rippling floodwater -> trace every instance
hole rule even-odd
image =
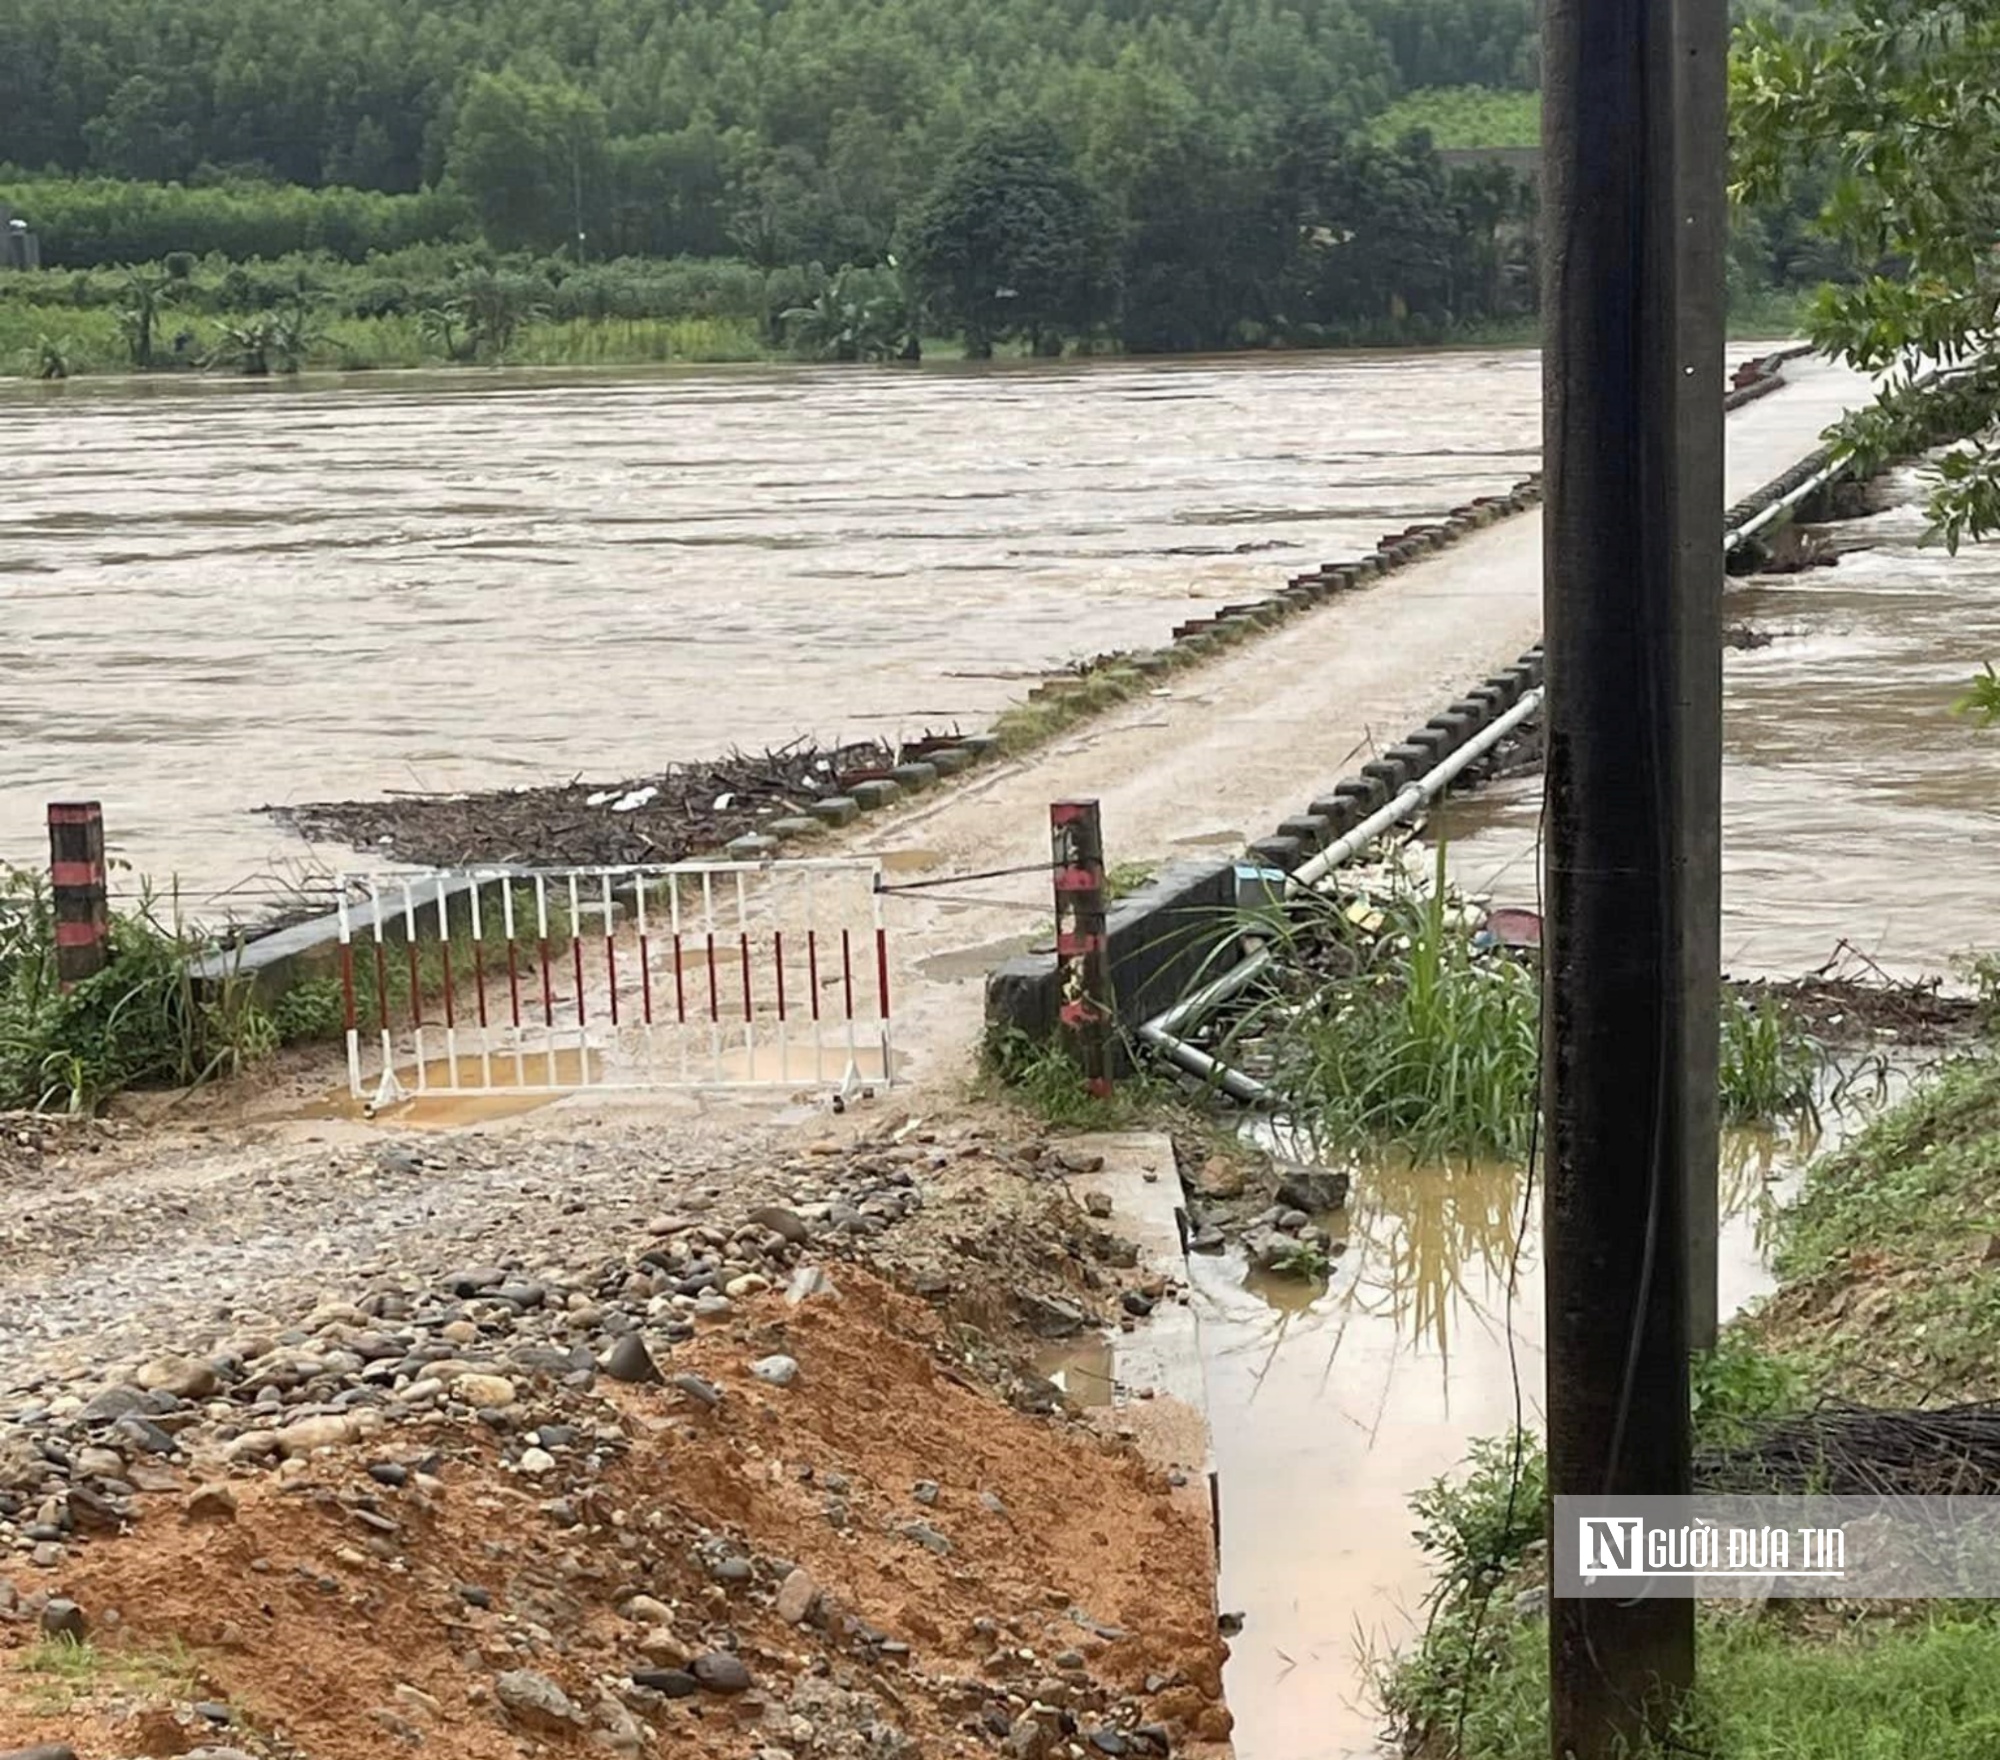
[[[101,795],[116,852],[201,896],[303,849],[245,811],[265,803],[635,772],[731,746],[981,722],[1024,688],[1018,675],[1098,650],[1162,641],[1173,623],[1519,477],[1535,463],[1539,371],[1532,351],[1211,362],[1058,364],[987,371],[702,370],[586,380],[523,372],[398,375],[316,384],[78,384],[0,392],[8,459],[0,522],[0,858],[42,860],[41,803],[57,795]]]
[[[1823,528],[1836,545],[1859,545],[1833,567],[1731,583],[1724,616],[1773,636],[1770,646],[1726,655],[1722,946],[1726,969],[1738,975],[1794,976],[1840,956],[1849,975],[1865,975],[1865,959],[1901,977],[1948,973],[1959,954],[2000,946],[1992,852],[2000,843],[2000,734],[1980,732],[1950,711],[1980,663],[2000,659],[2000,542],[1966,547],[1955,558],[1924,544],[1923,482],[1909,469],[1882,486],[1898,503],[1885,512]],[[1446,820],[1460,881],[1509,902],[1533,902],[1538,784],[1524,779],[1453,806]]]

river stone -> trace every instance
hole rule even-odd
[[[752,1679],[746,1665],[736,1656],[728,1652],[712,1651],[696,1657],[691,1666],[691,1672],[699,1684],[710,1691],[722,1694],[733,1694],[747,1691],[752,1686]]]
[[[123,1456],[113,1449],[95,1446],[88,1446],[79,1450],[75,1458],[75,1471],[79,1477],[118,1478],[123,1475],[126,1463]]]
[[[56,1597],[49,1600],[43,1608],[40,1621],[43,1632],[53,1638],[65,1638],[81,1643],[88,1634],[88,1621],[81,1607],[74,1601],[65,1597]]]
[[[130,1413],[117,1420],[112,1429],[112,1435],[119,1440],[144,1453],[156,1455],[171,1455],[179,1447],[172,1434],[150,1419],[135,1413]]]
[[[522,1669],[500,1674],[495,1681],[495,1693],[501,1705],[524,1726],[553,1733],[575,1729],[580,1719],[576,1707],[556,1684],[546,1676],[535,1671]]]
[[[640,1594],[631,1597],[622,1607],[625,1617],[637,1623],[649,1626],[670,1626],[673,1619],[672,1608],[650,1595]]]
[[[699,1690],[701,1684],[693,1674],[681,1669],[643,1668],[632,1670],[629,1677],[635,1685],[661,1694],[668,1699],[679,1699],[694,1696]]]
[[[643,1337],[634,1332],[619,1336],[603,1360],[603,1372],[616,1381],[631,1384],[659,1384],[664,1378]]]
[[[481,1373],[468,1373],[458,1377],[451,1386],[454,1396],[477,1410],[502,1410],[514,1404],[517,1396],[514,1383],[505,1377]]]
[[[180,1399],[204,1399],[217,1390],[218,1378],[208,1363],[190,1357],[167,1355],[153,1359],[140,1367],[134,1377],[136,1385],[146,1391],[165,1391]]]
[[[190,1520],[232,1520],[237,1513],[238,1500],[234,1491],[226,1484],[212,1483],[197,1488],[187,1499],[185,1511]]]
[[[1287,1171],[1278,1186],[1277,1197],[1288,1208],[1314,1213],[1329,1211],[1344,1206],[1350,1189],[1351,1177],[1348,1172],[1314,1168],[1295,1168]]]
[[[794,1210],[781,1206],[771,1205],[757,1208],[749,1213],[748,1220],[796,1245],[805,1244],[810,1238],[810,1227]]]
[[[89,1401],[79,1414],[80,1421],[87,1425],[109,1424],[122,1417],[142,1410],[146,1404],[143,1390],[130,1386],[118,1386],[105,1389]]]
[[[308,1455],[320,1448],[344,1446],[360,1437],[362,1427],[358,1415],[331,1414],[304,1418],[275,1432],[274,1445],[277,1451],[290,1458]]]
[[[818,1586],[809,1573],[802,1568],[794,1568],[786,1577],[780,1588],[773,1607],[780,1619],[790,1624],[799,1624],[806,1620],[819,1594]]]
[[[78,1760],[73,1748],[63,1743],[49,1743],[8,1751],[0,1756],[0,1760]]]
[[[799,1366],[797,1360],[787,1355],[775,1354],[759,1360],[751,1365],[751,1373],[762,1382],[781,1388],[790,1386],[798,1374]]]
[[[712,1408],[720,1404],[722,1396],[720,1391],[702,1377],[689,1373],[675,1375],[672,1385],[684,1394],[705,1406]]]

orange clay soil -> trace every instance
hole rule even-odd
[[[149,1495],[133,1530],[78,1546],[55,1570],[12,1569],[16,1589],[69,1595],[91,1618],[99,1663],[80,1681],[33,1669],[32,1621],[0,1622],[0,1747],[67,1740],[82,1760],[182,1753],[205,1742],[313,1760],[374,1760],[400,1752],[476,1760],[549,1752],[810,1757],[1153,1752],[1162,1725],[1180,1754],[1227,1738],[1202,1482],[1183,1485],[1079,1425],[1012,1412],[952,1365],[934,1312],[853,1267],[836,1268],[838,1293],[790,1310],[775,1296],[674,1352],[672,1371],[701,1374],[723,1393],[715,1409],[673,1387],[622,1387],[586,1396],[551,1393],[520,1419],[623,1431],[594,1469],[578,1449],[534,1479],[507,1466],[488,1426],[427,1421],[279,1470],[228,1476],[235,1514],[192,1518],[184,1492]],[[627,1675],[732,1647],[753,1677],[749,1692],[669,1698],[632,1690]],[[496,1676],[527,1668],[549,1677],[579,1709],[576,1727],[532,1726],[495,1703]],[[774,1588],[795,1564],[823,1593],[806,1623],[788,1624],[774,1608]],[[137,1663],[182,1645],[200,1685],[159,1686]],[[797,1380],[782,1390],[753,1378],[749,1363],[778,1350],[798,1360]],[[1154,1742],[1082,1744],[1113,1725],[1154,1727]],[[188,1706],[199,1697],[228,1703],[233,1726],[202,1725]],[[726,1551],[752,1562],[750,1581],[717,1582],[713,1566]],[[378,1485],[364,1469],[388,1461],[413,1468],[407,1487]],[[911,1495],[924,1479],[940,1488],[932,1506]],[[627,1617],[634,1593],[663,1605]],[[465,1587],[490,1594],[490,1610],[468,1603]]]

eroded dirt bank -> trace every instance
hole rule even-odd
[[[535,1753],[858,1756],[1199,1753],[1226,1740],[1205,1483],[1196,1468],[1137,1451],[1112,1410],[1088,1425],[1028,1365],[1038,1339],[1177,1297],[1069,1188],[1075,1153],[990,1123],[936,1127],[886,1112],[774,1159],[745,1144],[736,1165],[645,1175],[637,1130],[570,1145],[569,1165],[599,1172],[566,1227],[520,1223],[478,1263],[415,1233],[396,1271],[295,1264],[291,1300],[215,1282],[205,1323],[170,1308],[108,1355],[33,1378],[0,1428],[0,1748],[55,1741],[87,1760],[202,1752],[344,1760],[408,1751],[474,1760]],[[8,1169],[74,1204],[109,1200],[160,1144],[11,1126]],[[503,1167],[538,1134],[501,1131],[380,1143],[376,1171],[416,1191],[448,1185],[462,1157]],[[75,1278],[58,1278],[43,1300],[87,1302]],[[623,1207],[604,1200],[613,1167],[632,1183]],[[80,1631],[90,1648],[65,1649],[44,1634]]]

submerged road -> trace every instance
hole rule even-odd
[[[1533,512],[1494,525],[1424,562],[1333,600],[1197,668],[1170,675],[1160,693],[1125,703],[1017,761],[867,828],[862,848],[896,852],[899,881],[1047,861],[1049,801],[1077,795],[1101,800],[1108,864],[1238,852],[1355,768],[1372,748],[1394,743],[1481,677],[1537,641],[1541,626],[1541,518]],[[906,893],[890,909],[901,974],[898,1037],[917,1079],[960,1071],[980,1029],[983,972],[999,957],[1048,938],[1048,888],[1043,876],[939,888],[940,899]],[[1827,425],[1871,395],[1865,376],[1820,361],[1789,363],[1785,387],[1728,417],[1725,486],[1733,503],[1811,453]]]

